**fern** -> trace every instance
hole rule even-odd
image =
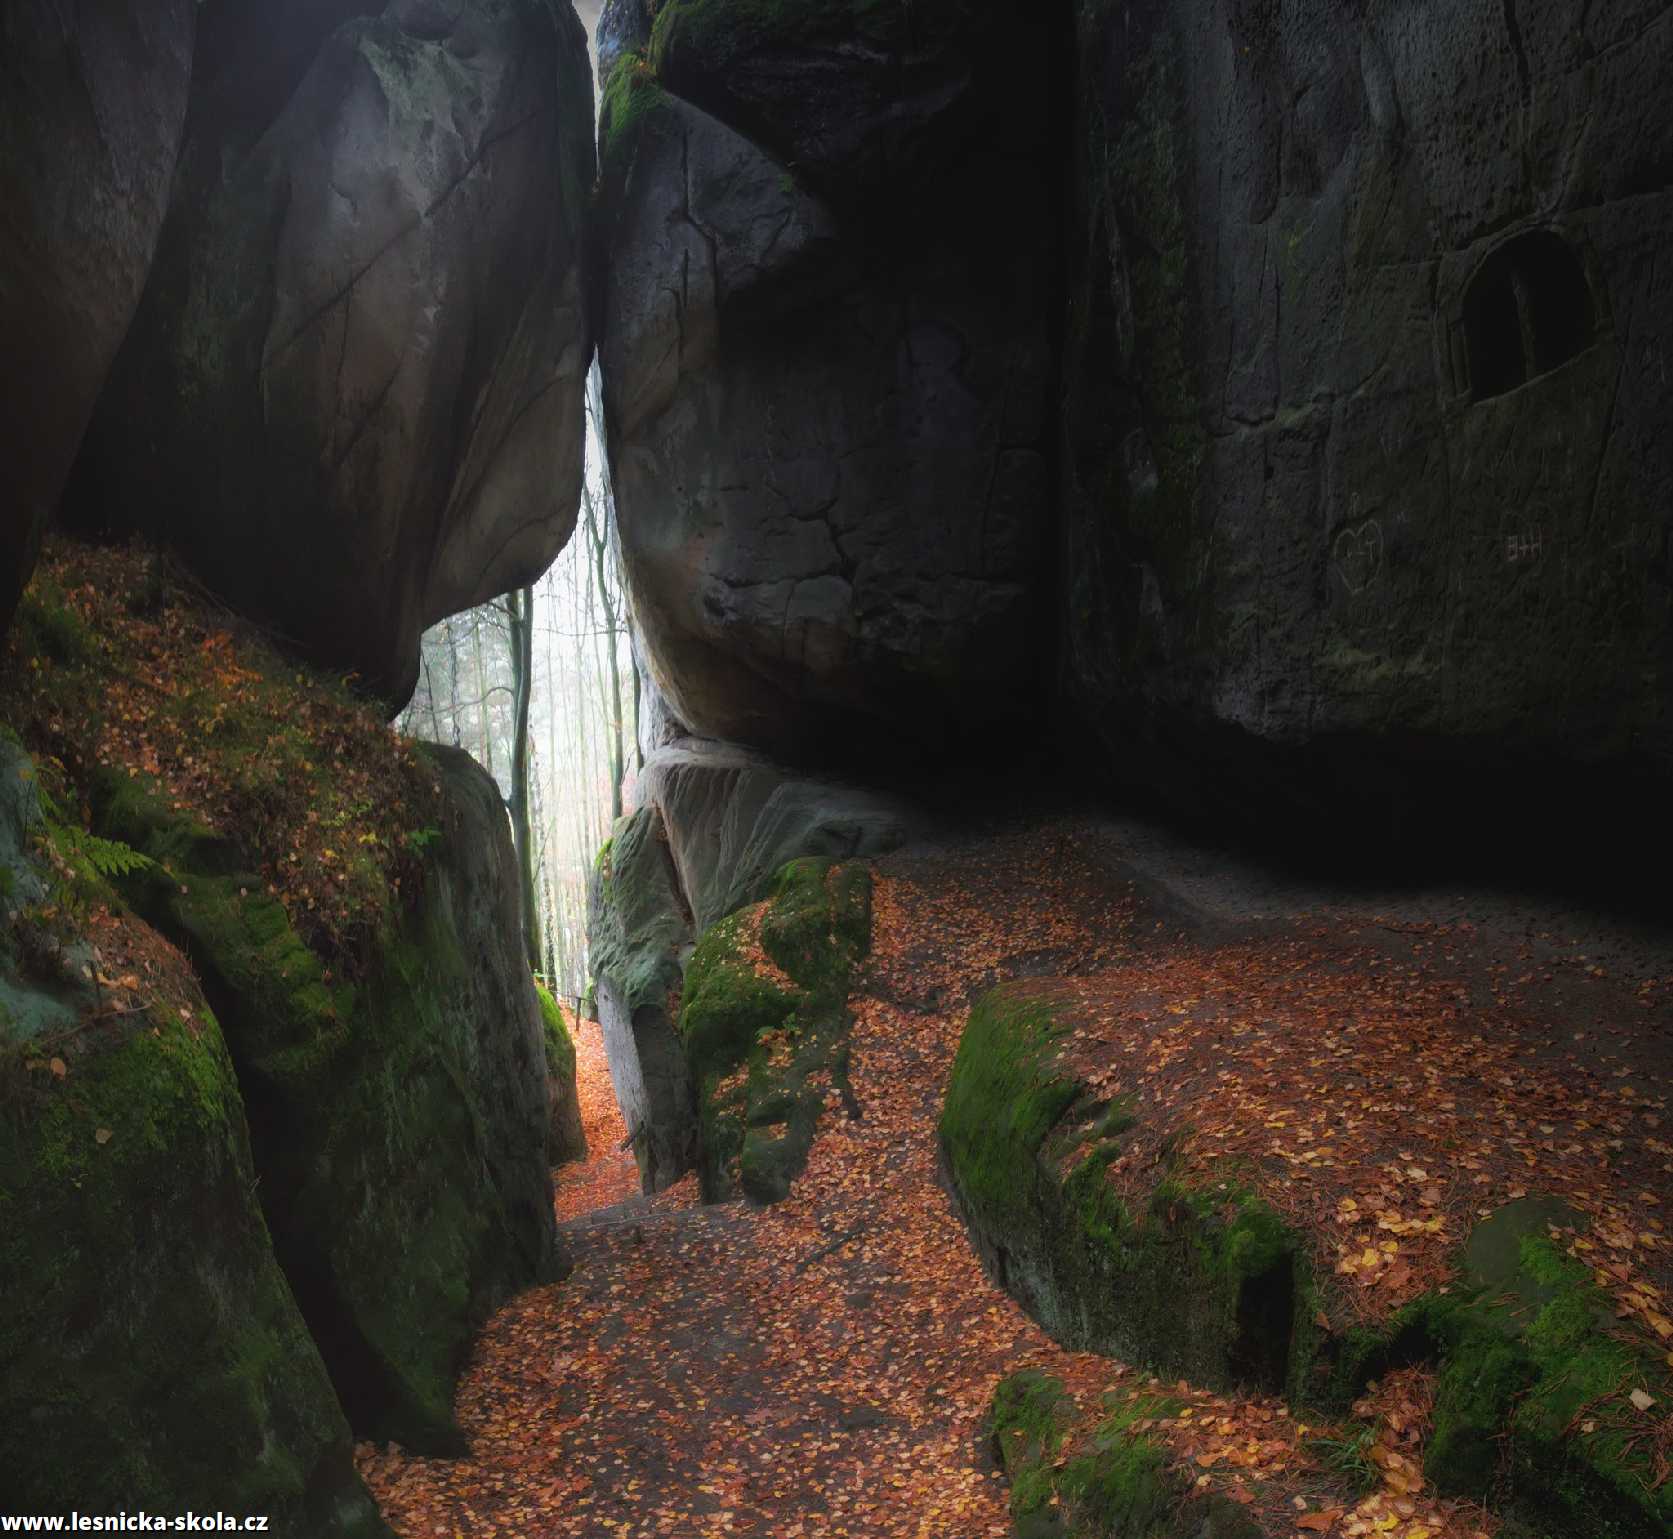
[[[78,829],[65,829],[60,832],[68,837],[75,848],[75,852],[99,877],[110,878],[121,877],[156,865],[152,859],[124,842],[102,838]],[[63,839],[59,847],[63,854]]]
[[[122,841],[103,838],[63,820],[57,804],[44,787],[37,784],[37,795],[48,838],[55,852],[73,877],[85,881],[123,877],[155,865],[155,861]]]

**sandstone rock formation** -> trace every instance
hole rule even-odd
[[[1050,27],[1032,18],[983,18],[957,5],[958,21],[912,29],[891,8],[789,7],[741,10],[682,1],[660,7],[647,58],[623,54],[605,92],[602,362],[625,567],[649,650],[677,715],[696,733],[747,743],[795,763],[864,759],[880,727],[900,754],[1012,717],[1040,667],[1050,495],[1048,414],[1057,241],[1049,142]]]
[[[1120,12],[1083,0],[1037,18],[992,21],[956,0],[913,7],[910,27],[890,8],[668,0],[649,29],[630,6],[604,107],[602,354],[626,567],[653,669],[688,727],[821,770],[938,745],[1020,708],[1051,628],[1062,719],[1097,742],[1110,775],[1257,824],[1302,813],[1372,840],[1404,837],[1453,812],[1480,830],[1498,808],[1517,821],[1572,787],[1597,808],[1665,782],[1673,751],[1667,348],[1673,290],[1654,253],[1668,238],[1673,120],[1645,110],[1673,39],[1643,5],[1573,20],[1560,6],[1472,3],[1434,24],[1316,1],[1296,16],[1167,0]]]
[[[135,909],[189,954],[221,1023],[249,1112],[263,1207],[277,1255],[357,1435],[442,1454],[464,1447],[452,1413],[453,1386],[476,1328],[507,1296],[560,1273],[546,1151],[549,1111],[539,1006],[522,951],[516,866],[498,790],[463,751],[431,746],[443,818],[426,853],[423,896],[383,938],[362,983],[344,987],[298,937],[278,901],[266,896],[235,848],[191,825],[122,774],[108,776],[93,793],[100,828],[158,862],[121,883]]]
[[[1357,807],[1385,828],[1411,780],[1497,816],[1549,759],[1670,765],[1669,524],[1673,445],[1665,431],[1673,278],[1653,256],[1673,231],[1673,115],[1644,111],[1673,61],[1673,33],[1640,4],[1575,16],[1561,5],[1470,2],[1441,17],[1315,2],[1291,12],[1173,0],[1119,13],[1081,4],[1063,449],[1065,688],[1117,762],[1191,806],[1229,802],[1256,818],[1276,803]]]
[[[588,937],[596,1000],[615,1095],[627,1125],[645,1191],[654,1192],[670,1185],[695,1166],[698,1145],[697,1108],[691,1070],[677,1027],[682,970],[693,941],[691,916],[670,859],[664,822],[655,807],[648,806],[619,821],[601,855],[589,896]]]
[[[133,315],[162,222],[186,107],[193,46],[194,6],[185,0],[139,3],[105,0],[69,8],[39,0],[21,0],[0,12],[0,166],[5,169],[5,210],[0,219],[0,329],[7,341],[0,362],[0,462],[5,464],[9,491],[0,518],[0,634],[4,633],[31,569],[41,531],[59,496],[110,364]]]
[[[28,1512],[198,1509],[265,1513],[277,1528],[343,1539],[387,1539],[388,1531],[353,1468],[350,1429],[268,1238],[239,1086],[220,1026],[193,984],[186,1007],[153,997],[145,1009],[103,1012],[91,970],[99,958],[84,940],[49,951],[38,907],[62,899],[62,876],[42,856],[43,819],[33,765],[13,740],[0,732],[0,1088],[0,1201],[6,1216],[0,1259],[8,1304],[0,1323],[0,1458],[7,1504]]]
[[[428,623],[529,580],[547,564],[573,527],[581,464],[582,383],[591,350],[582,292],[582,210],[594,172],[586,39],[571,7],[510,0],[393,0],[381,7],[343,2],[306,7],[275,34],[247,3],[215,8],[224,23],[198,63],[190,123],[164,237],[143,303],[83,449],[68,505],[83,524],[137,527],[175,547],[220,596],[328,664],[395,700],[411,691],[419,632]]]
[[[670,856],[699,933],[742,905],[764,898],[774,875],[791,860],[807,856],[844,860],[878,854],[896,848],[927,825],[925,814],[897,796],[863,787],[796,774],[749,750],[708,740],[685,738],[665,746],[647,759],[639,779],[640,796],[660,811],[666,829]]]

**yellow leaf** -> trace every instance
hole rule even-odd
[[[54,1057],[50,1060],[49,1067],[54,1077],[62,1079],[67,1075],[67,1065],[61,1057]]]

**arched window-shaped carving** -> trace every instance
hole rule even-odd
[[[1595,306],[1582,264],[1567,242],[1550,230],[1523,233],[1496,249],[1480,265],[1465,293],[1463,316],[1470,396],[1478,400],[1505,393],[1567,362],[1592,342],[1596,327]]]

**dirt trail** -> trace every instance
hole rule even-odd
[[[1143,873],[1111,857],[1109,841],[1086,825],[1061,824],[883,860],[877,867],[874,956],[855,1008],[853,1083],[864,1119],[852,1122],[832,1098],[808,1167],[789,1200],[771,1210],[696,1207],[689,1184],[651,1200],[631,1200],[630,1161],[602,1140],[587,1165],[559,1174],[560,1213],[577,1214],[583,1202],[615,1205],[565,1225],[577,1266],[570,1281],[518,1298],[490,1323],[458,1399],[473,1455],[452,1463],[363,1446],[359,1464],[401,1535],[704,1539],[747,1534],[782,1539],[965,1539],[1010,1533],[1006,1488],[993,1468],[982,1425],[996,1379],[1027,1364],[1091,1385],[1109,1365],[1059,1350],[982,1272],[938,1180],[935,1127],[969,998],[999,978],[1031,973],[1084,974],[1176,937],[1179,909],[1148,897]],[[601,1060],[594,1028],[581,1031],[582,1080],[599,1093]]]

